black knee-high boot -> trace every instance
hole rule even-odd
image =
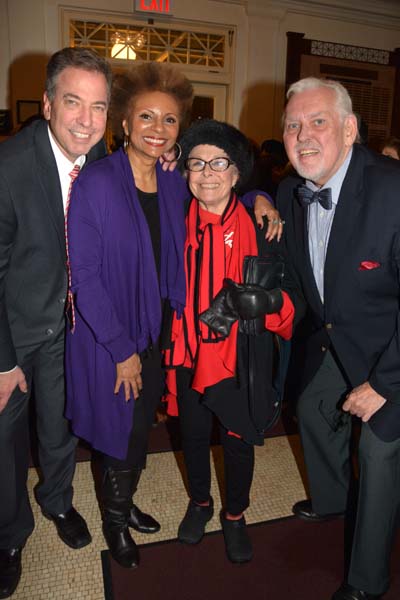
[[[142,512],[133,502],[131,506],[128,519],[128,525],[141,533],[149,534],[158,532],[160,529],[160,525],[152,516]],[[132,479],[133,483],[132,490],[132,495],[136,492],[142,469],[132,469]]]
[[[102,491],[102,501],[103,533],[112,556],[122,567],[129,568],[137,567],[139,563],[139,554],[138,549],[130,534],[128,526],[128,522],[132,505],[132,495],[136,485],[136,478],[135,473],[130,470],[116,470],[109,468],[105,471],[103,482]]]

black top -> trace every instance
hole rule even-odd
[[[151,238],[153,253],[159,282],[160,281],[161,259],[161,230],[158,197],[157,192],[150,193],[137,189],[138,197],[139,201],[148,225]],[[162,332],[165,327],[164,322],[170,323],[172,311],[165,308],[169,306],[169,303],[161,299],[161,309],[163,318]],[[160,346],[160,340],[153,346],[158,347]]]
[[[138,197],[140,204],[148,224],[150,233],[153,251],[158,278],[160,278],[161,258],[161,235],[160,220],[158,200],[158,196],[157,192],[151,193],[144,192],[141,190],[137,189]]]

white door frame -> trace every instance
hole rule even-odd
[[[227,106],[228,86],[216,83],[196,82],[192,82],[195,96],[210,97],[214,100],[214,111],[213,118],[224,121],[227,121]]]

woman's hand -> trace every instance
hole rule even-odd
[[[163,171],[174,171],[177,166],[177,160],[175,160],[176,154],[174,148],[172,148],[172,149],[166,152],[161,156],[160,155],[159,161],[162,166]]]
[[[141,373],[142,367],[139,355],[136,353],[124,361],[116,364],[116,372],[117,376],[114,391],[116,395],[119,391],[122,384],[123,384],[125,392],[125,399],[127,402],[130,400],[132,391],[134,399],[138,399],[142,386],[142,382]]]
[[[280,215],[276,208],[263,196],[257,194],[254,204],[254,212],[256,220],[259,226],[262,227],[264,223],[262,218],[266,215],[268,222],[268,228],[265,237],[267,241],[271,241],[276,237],[278,243],[282,237],[284,221],[281,220]]]

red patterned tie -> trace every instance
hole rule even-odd
[[[69,255],[68,234],[68,215],[73,184],[79,173],[80,169],[80,165],[75,165],[69,175],[71,180],[68,192],[65,210],[65,233],[66,255],[66,259],[68,282],[68,288],[66,304],[66,316],[73,334],[75,327],[75,315],[73,295],[71,288],[71,271]]]

